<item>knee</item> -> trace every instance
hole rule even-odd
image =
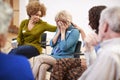
[[[34,58],[35,63],[36,62],[40,62],[41,64],[45,62],[44,60],[44,58],[45,60],[44,55],[40,55],[35,57]]]
[[[50,65],[48,64],[41,64],[40,69],[40,71],[44,71],[42,70],[47,71],[49,69]]]

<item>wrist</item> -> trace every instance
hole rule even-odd
[[[85,52],[89,52],[95,49],[94,48],[93,46],[92,46],[85,46]]]

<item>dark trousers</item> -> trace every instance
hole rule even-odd
[[[28,58],[32,58],[31,57],[39,55],[39,51],[33,46],[27,45],[22,45],[24,46],[19,46],[16,48],[12,49],[9,53],[10,54],[16,55],[20,55],[24,56]]]

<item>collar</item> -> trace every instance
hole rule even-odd
[[[112,38],[114,39],[105,40],[101,43],[100,44],[101,47],[105,47],[103,46],[107,47],[105,46],[116,45],[120,45],[120,38]]]
[[[74,28],[72,24],[68,27],[67,31],[69,31],[73,29]]]

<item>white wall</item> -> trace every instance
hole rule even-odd
[[[20,22],[24,19],[28,18],[26,11],[26,6],[29,0],[19,0],[19,4],[20,2],[19,7],[20,8],[19,11],[20,9],[19,14],[20,15],[19,18],[20,19],[19,22],[20,25]]]
[[[40,2],[44,3],[47,8],[47,13],[45,17],[43,18],[42,19],[48,22],[48,23],[56,25],[54,19],[55,16],[58,11],[62,10],[66,10],[70,12],[72,14],[73,18],[73,22],[80,26],[81,27],[87,32],[88,29],[87,28],[88,24],[87,26],[88,22],[88,11],[92,6],[99,5],[105,5],[109,7],[110,6],[117,6],[115,5],[119,6],[120,0],[40,0]],[[28,2],[28,0],[20,0],[20,9],[21,7],[20,11],[21,9],[20,14],[20,21],[26,18],[27,18],[25,7]],[[48,37],[50,40],[52,35],[53,37],[53,33],[47,32],[49,33]]]

